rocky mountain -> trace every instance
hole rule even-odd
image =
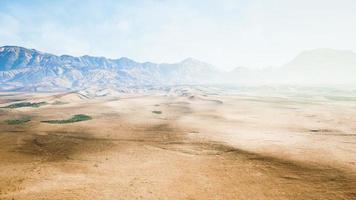
[[[65,90],[78,90],[90,87],[104,88],[113,87],[111,88],[134,86],[157,85],[194,84],[202,84],[211,83],[217,81],[219,72],[212,66],[203,62],[190,58],[184,60],[178,63],[167,64],[165,63],[160,64],[148,62],[140,63],[124,57],[117,59],[110,59],[103,57],[84,56],[78,57],[67,55],[63,55],[59,56],[17,46],[4,46],[0,48],[0,90],[25,90],[42,91]]]
[[[190,58],[177,63],[153,63],[149,62],[141,63],[124,57],[117,59],[110,59],[103,57],[84,56],[78,57],[67,55],[59,56],[17,46],[2,46],[0,50],[0,91],[12,90],[35,91],[81,90],[91,88],[98,90],[110,88],[125,91],[129,88],[153,86],[162,86],[192,84],[198,85],[205,84],[227,84],[240,86],[277,85],[329,86],[340,85],[356,85],[356,54],[351,51],[347,51],[328,49],[317,49],[303,52],[288,63],[279,67],[270,67],[257,70],[239,67],[229,72],[223,72],[216,70],[212,65]]]

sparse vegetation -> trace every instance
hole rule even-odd
[[[152,113],[157,114],[162,114],[162,111],[152,111]]]
[[[75,115],[68,119],[60,120],[51,120],[41,121],[45,123],[56,124],[60,124],[73,123],[83,121],[90,120],[93,118],[87,115],[82,114],[78,114],[76,115]]]
[[[12,108],[10,109],[25,107],[30,107],[37,108],[41,106],[47,105],[47,102],[39,102],[35,103],[27,102],[23,102],[19,103],[15,103],[1,108]]]
[[[51,104],[53,105],[61,105],[68,104],[68,102],[58,101],[56,101]]]
[[[17,125],[25,123],[30,121],[30,117],[23,117],[18,119],[6,120],[5,122],[10,125]]]

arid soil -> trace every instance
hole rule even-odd
[[[140,95],[126,95],[116,98],[85,98],[74,93],[57,95],[47,94],[3,94],[0,98],[1,105],[7,105],[14,100],[49,101],[47,105],[35,108],[0,109],[0,199],[171,199],[312,199],[356,199],[356,104],[342,104],[337,102],[313,100],[303,101],[287,98],[245,96],[247,95],[186,94],[182,95],[161,93]],[[92,120],[66,124],[48,124],[40,121],[56,119],[65,119],[76,114],[85,114],[91,116]],[[8,125],[5,120],[18,118],[25,116],[31,117],[31,122],[15,125]]]

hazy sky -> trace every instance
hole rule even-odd
[[[105,0],[98,1],[80,0],[0,0],[0,45],[18,45],[58,54],[84,55],[85,54],[115,58],[124,56],[140,61],[167,62],[176,62],[188,57],[193,57],[210,63],[222,68],[227,69],[238,66],[260,67],[281,65],[295,56],[301,51],[315,48],[356,49],[356,0],[350,0],[140,0]]]

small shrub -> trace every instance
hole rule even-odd
[[[56,101],[51,104],[53,105],[63,105],[68,104],[68,102],[58,101]]]
[[[87,115],[81,114],[77,114],[79,115],[75,115],[68,119],[60,120],[51,120],[41,121],[45,123],[56,124],[62,124],[78,122],[83,121],[90,120],[93,118]]]
[[[19,103],[15,103],[1,108],[9,108],[11,109],[25,107],[30,107],[37,108],[41,106],[47,105],[47,102],[39,102],[35,103],[27,102],[23,102]]]
[[[25,123],[30,121],[30,117],[23,117],[18,119],[6,120],[5,122],[10,125],[17,125]]]

